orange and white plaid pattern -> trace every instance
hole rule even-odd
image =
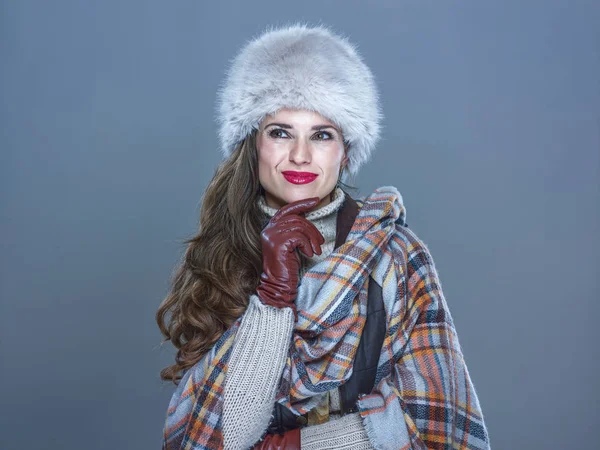
[[[489,441],[478,399],[466,367],[452,320],[432,258],[426,246],[405,224],[405,211],[400,194],[392,186],[378,189],[365,200],[345,243],[306,273],[300,282],[296,304],[299,314],[276,400],[297,414],[305,414],[318,403],[319,394],[340,386],[350,378],[353,361],[365,321],[369,275],[382,287],[387,323],[387,333],[380,355],[374,389],[370,394],[359,396],[358,405],[369,438],[376,448],[429,449],[488,449]],[[186,372],[171,400],[165,425],[163,449],[217,449],[223,447],[221,416],[223,405],[223,386],[228,361],[241,317],[223,335],[199,363]]]

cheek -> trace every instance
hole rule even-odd
[[[264,156],[264,154],[265,153],[259,152],[258,159],[258,172],[259,180],[264,183],[265,178],[268,176],[269,172],[269,166]]]
[[[341,165],[344,155],[343,148],[335,147],[324,153],[320,159],[320,165],[327,174],[329,176],[337,178]]]
[[[259,166],[270,167],[268,166],[273,166],[276,164],[274,152],[270,152],[267,148],[263,150],[258,152],[258,160]]]
[[[268,181],[272,176],[273,172],[277,170],[276,168],[279,163],[277,153],[267,145],[259,148],[257,153],[258,165],[258,172],[259,180],[263,183]]]
[[[265,145],[265,141],[260,134],[257,138],[256,144],[257,148],[257,156],[259,168],[260,166],[264,166],[267,164],[269,152],[268,146]]]

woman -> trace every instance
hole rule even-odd
[[[179,383],[168,409],[163,449],[227,448],[413,448],[490,448],[478,400],[466,367],[431,255],[425,245],[407,226],[401,196],[394,187],[379,188],[364,200],[356,201],[340,188],[343,179],[354,174],[369,158],[379,136],[381,116],[373,76],[352,46],[344,39],[321,27],[294,26],[267,32],[248,44],[234,61],[220,95],[220,136],[225,159],[207,189],[202,204],[199,233],[191,240],[170,292],[156,314],[161,331],[178,349],[176,363],[161,372],[161,377]]]

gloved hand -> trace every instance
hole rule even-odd
[[[290,430],[281,435],[275,434],[267,434],[264,439],[256,444],[252,450],[301,450],[301,445],[300,441],[301,437],[300,427],[296,429]]]
[[[263,303],[281,308],[286,307],[292,307],[297,321],[297,314],[294,301],[296,297],[300,265],[300,257],[296,248],[309,258],[316,254],[321,256],[321,246],[324,242],[323,236],[313,224],[301,215],[318,205],[319,197],[314,197],[297,201],[284,206],[273,216],[261,234],[263,269],[257,289],[257,295]]]

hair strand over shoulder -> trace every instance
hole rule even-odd
[[[256,204],[262,188],[259,183],[255,132],[251,134],[236,147],[235,152],[220,165],[206,190],[201,206],[199,232],[193,237],[184,241],[187,248],[180,264],[172,277],[170,292],[160,305],[156,314],[156,321],[166,341],[170,340],[177,349],[175,364],[164,368],[160,374],[162,380],[171,380],[177,384],[185,371],[194,365],[206,354],[219,338],[246,310],[250,294],[256,290],[262,268],[262,258],[260,244],[260,233],[267,218]]]

